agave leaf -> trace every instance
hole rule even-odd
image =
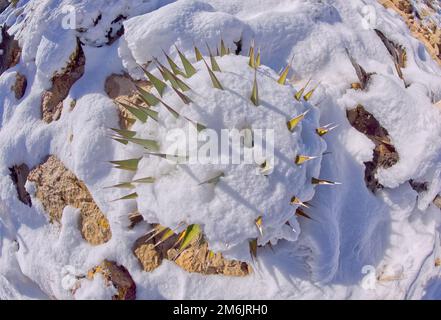
[[[339,185],[342,183],[330,181],[328,180],[318,179],[313,177],[311,180],[311,183],[314,185]]]
[[[145,103],[150,106],[155,106],[159,103],[159,99],[152,94],[141,88],[142,87],[137,86],[137,89],[140,96]]]
[[[261,215],[260,217],[258,217],[255,221],[255,223],[258,229],[261,236],[263,236],[263,219]]]
[[[206,44],[207,48],[209,52],[211,66],[213,71],[221,72],[221,70],[214,56],[211,51],[210,47],[209,46],[207,42]]]
[[[318,158],[317,156],[311,156],[297,155],[295,159],[295,162],[297,165],[301,165],[308,161]]]
[[[153,110],[149,108],[143,108],[142,110],[151,118],[157,122],[158,122],[158,112]]]
[[[348,49],[346,47],[346,52],[350,60],[350,61],[356,72],[356,74],[360,82],[360,85],[362,90],[366,89],[368,83],[372,75],[372,73],[367,73],[357,62],[350,54]]]
[[[303,202],[298,198],[294,196],[294,197],[291,198],[291,204],[293,205],[297,205],[302,206],[306,208],[310,208],[309,207],[306,203]]]
[[[255,71],[254,81],[252,91],[251,97],[250,98],[253,103],[255,106],[259,106],[258,86],[257,82],[256,73]]]
[[[252,239],[249,243],[250,254],[253,260],[257,258],[257,237],[256,239]]]
[[[181,99],[185,104],[189,104],[193,101],[190,98],[178,90],[174,88],[173,89],[176,93]]]
[[[159,246],[161,244],[170,238],[175,235],[174,231],[168,228],[167,227],[164,233],[163,233],[159,242],[155,244],[155,247]]]
[[[189,78],[195,74],[196,74],[197,71],[190,62],[180,50],[179,50],[176,45],[175,47],[180,57],[182,63],[184,67],[187,79],[188,78]]]
[[[133,131],[122,129],[111,128],[111,130],[115,132],[121,136],[121,137],[126,138],[132,138],[138,133],[135,131]]]
[[[195,46],[194,47],[196,61],[201,61],[203,58],[201,53],[199,49]]]
[[[144,243],[147,243],[152,239],[160,234],[167,229],[167,228],[163,226],[158,224],[147,233],[146,236],[150,234],[153,234],[150,237],[145,240],[144,239]]]
[[[309,101],[314,93],[316,89],[317,89],[320,84],[320,83],[318,84],[311,90],[305,94],[303,98],[305,101]]]
[[[138,194],[135,192],[136,193],[132,193],[121,198],[114,200],[115,201],[126,200],[130,200],[138,198]]]
[[[148,150],[157,151],[159,150],[159,143],[153,140],[136,138],[128,138],[127,141],[128,141],[141,146]]]
[[[210,58],[212,69],[214,71],[221,72],[221,70],[214,56],[211,55]]]
[[[143,70],[145,74],[149,80],[153,85],[161,97],[162,97],[166,87],[167,87],[167,84],[155,76],[147,70],[143,68]]]
[[[109,188],[115,188],[132,189],[136,187],[130,182],[122,182],[124,183],[120,183],[109,187],[106,187],[106,189]]]
[[[125,102],[127,103],[123,103],[119,102],[119,104],[126,108],[127,110],[133,114],[133,112],[135,112],[144,119],[146,119],[144,121],[140,120],[144,123],[145,123],[148,117],[152,118],[153,120],[158,121],[158,112],[157,112],[150,108],[146,108],[142,106],[135,105],[128,101]],[[131,107],[130,103],[131,104],[133,105]]]
[[[305,86],[298,91],[295,95],[296,96],[294,96],[297,101],[300,101],[301,97],[303,96],[304,92],[309,84],[311,80],[312,79],[309,79]]]
[[[291,61],[285,68],[280,75],[280,76],[277,82],[282,85],[285,85],[286,83],[287,78],[290,70],[293,58],[292,57]]]
[[[217,78],[213,71],[212,71],[204,59],[204,62],[206,66],[208,71],[214,88],[221,89],[219,90],[224,90],[224,89],[220,82]]]
[[[164,80],[167,81],[169,81],[171,83],[172,87],[177,88],[178,86],[178,85],[175,79],[176,77],[169,69],[162,64],[156,59],[155,62],[162,75]]]
[[[184,235],[181,243],[179,249],[179,251],[183,251],[195,241],[197,241],[201,236],[201,230],[200,225],[194,224],[189,226],[188,226]]]
[[[223,172],[216,175],[216,176],[207,180],[203,182],[199,183],[199,185],[210,184],[217,184],[220,180],[220,178],[225,176],[225,174]]]
[[[223,39],[221,39],[221,43],[220,47],[221,45],[220,55],[221,57],[225,55],[227,55],[227,50],[224,42]]]
[[[186,91],[191,90],[191,88],[183,81],[173,74],[171,74],[171,75],[173,79],[176,84],[177,85],[173,87],[176,89],[179,89],[185,92]]]
[[[260,49],[259,47],[258,53],[256,59],[255,66],[256,68],[260,67],[261,63],[261,54]]]
[[[131,182],[134,183],[142,183],[140,184],[154,183],[156,179],[153,177],[147,177],[145,178],[137,179]]]
[[[162,77],[164,81],[170,81],[168,74],[164,69],[162,64],[155,58],[155,63],[157,68],[161,74]]]
[[[215,255],[215,253],[213,251],[209,250],[208,253],[208,259],[210,260],[214,259]]]
[[[176,118],[180,117],[179,116],[179,113],[176,111],[162,100],[160,100],[161,104]]]
[[[124,103],[120,102],[118,102],[121,106],[128,110],[134,117],[143,123],[144,123],[147,121],[148,115],[146,112],[138,107],[134,107]]]
[[[175,75],[179,75],[186,76],[186,75],[178,66],[166,53],[164,50],[162,50],[169,64],[172,71]]]
[[[114,140],[124,145],[127,145],[128,143],[128,141],[123,139],[115,138],[111,138]]]
[[[291,131],[293,131],[297,126],[304,118],[309,111],[308,109],[307,111],[296,117],[287,122],[288,129]]]
[[[298,208],[296,211],[296,215],[299,216],[304,217],[308,219],[313,220],[309,215],[305,213],[302,209]]]
[[[141,158],[137,158],[135,159],[121,160],[115,161],[111,161],[109,162],[117,166],[117,168],[132,171],[136,171],[138,168],[139,160],[140,162]]]
[[[184,118],[195,126],[198,132],[200,132],[206,129],[208,128],[206,126],[202,124],[197,122],[197,121],[192,120],[187,117],[184,116]]]
[[[320,136],[324,136],[325,135],[331,131],[337,128],[340,125],[334,125],[334,127],[332,123],[327,125],[326,125],[322,127],[316,129],[316,133]]]
[[[208,128],[204,125],[200,123],[196,123],[196,127],[198,132],[200,132]]]
[[[249,60],[249,66],[253,68],[257,67],[255,65],[255,64],[254,45],[250,47]]]

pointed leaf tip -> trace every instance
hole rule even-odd
[[[250,98],[253,103],[255,106],[259,106],[259,99],[258,90],[257,77],[255,72],[254,80],[251,97]]]

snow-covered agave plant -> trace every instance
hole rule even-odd
[[[115,187],[130,189],[130,193],[121,199],[136,199],[139,212],[147,222],[161,225],[152,231],[152,236],[159,236],[163,241],[175,234],[179,234],[176,248],[181,251],[196,241],[207,241],[211,251],[222,252],[229,257],[248,261],[256,256],[257,247],[270,243],[274,245],[281,239],[295,241],[301,232],[297,219],[312,219],[311,214],[306,209],[317,184],[331,184],[332,182],[319,179],[321,159],[326,146],[321,137],[332,128],[319,126],[319,111],[308,102],[315,91],[302,89],[297,92],[287,79],[290,68],[290,64],[279,74],[261,64],[260,54],[252,43],[248,57],[230,54],[230,50],[222,40],[215,55],[208,47],[208,55],[204,57],[198,47],[194,47],[194,57],[188,58],[176,47],[180,62],[175,62],[164,52],[164,62],[154,59],[149,69],[143,68],[146,77],[152,84],[151,92],[138,88],[141,104],[127,102],[122,104],[137,120],[129,130],[114,129],[114,139],[127,146],[128,159],[112,161],[116,168],[135,172],[131,181],[120,181]],[[234,156],[242,159],[253,153],[253,161],[233,161]],[[239,143],[234,143],[234,133],[239,133]],[[198,154],[197,159],[189,160],[189,154]],[[211,161],[202,160],[201,154],[208,156]],[[259,146],[261,152],[255,152]],[[257,131],[260,137],[257,142]]]

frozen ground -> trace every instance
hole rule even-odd
[[[72,266],[82,274],[105,259],[115,260],[127,268],[135,281],[138,299],[199,299],[203,298],[256,299],[362,299],[439,299],[441,288],[440,267],[434,262],[441,257],[439,232],[440,210],[430,203],[441,190],[441,110],[433,105],[441,99],[441,69],[430,57],[423,45],[413,38],[399,16],[373,1],[231,0],[128,1],[82,0],[20,0],[15,8],[10,7],[0,14],[0,23],[8,25],[23,49],[20,63],[0,75],[0,298],[105,298],[112,295],[99,276],[76,292],[75,297],[62,284],[66,266]],[[222,38],[231,46],[242,37],[243,43],[242,54],[247,54],[252,38],[260,49],[266,74],[273,78],[293,58],[294,87],[298,90],[311,78],[320,85],[310,102],[314,116],[305,127],[334,122],[341,126],[324,138],[330,153],[310,169],[320,172],[320,177],[343,183],[334,187],[319,186],[314,190],[302,190],[311,199],[313,220],[297,218],[296,236],[278,242],[273,251],[268,248],[259,250],[252,275],[242,278],[189,274],[167,260],[152,273],[143,272],[132,251],[133,242],[144,233],[139,229],[129,230],[125,227],[132,204],[109,201],[125,195],[117,190],[102,189],[119,181],[123,175],[105,161],[130,157],[127,149],[108,138],[108,128],[118,126],[117,108],[104,91],[105,78],[113,73],[129,72],[134,79],[141,76],[137,66],[161,55],[162,48],[176,59],[175,43],[187,56],[193,56],[193,41],[206,54],[205,41],[213,48]],[[94,247],[83,241],[77,227],[78,212],[71,208],[65,208],[61,227],[49,224],[42,207],[34,197],[32,209],[19,202],[8,168],[23,163],[34,168],[49,154],[54,154],[87,185],[95,200],[109,220],[113,238],[106,244]],[[365,187],[363,163],[372,159],[373,142],[350,126],[345,111],[361,103],[387,129],[400,158],[396,166],[378,171],[378,181],[386,187],[375,195]],[[83,77],[72,87],[60,120],[47,124],[41,120],[40,109],[41,93],[50,87],[51,74],[65,66],[75,45],[76,35],[85,43],[86,68]],[[234,229],[238,236],[232,240],[228,225],[210,226],[210,221],[205,221],[214,246],[235,258],[251,261],[247,250],[229,251],[221,245],[224,241],[241,242],[251,236],[251,226]],[[407,66],[403,71],[406,84],[398,77],[390,56],[382,42],[369,26],[379,29],[391,40],[407,49]],[[165,196],[157,202],[158,207],[142,212],[145,217],[176,225],[170,212],[182,199],[170,196],[170,207]],[[345,47],[368,72],[375,72],[367,91],[348,90],[350,84],[358,80],[345,51]],[[62,29],[63,5],[73,5],[77,10],[77,26],[84,32]],[[109,27],[119,15],[126,16],[124,36],[106,46]],[[28,88],[23,99],[17,102],[11,89],[17,71],[27,76]],[[274,104],[283,101],[287,89],[274,92],[272,84],[262,85],[261,94]],[[252,76],[235,64],[237,60],[224,57],[218,60],[221,68],[235,71],[248,79]],[[409,186],[410,179],[428,183],[429,190],[419,195]],[[174,186],[165,182],[158,186],[164,195]],[[193,210],[188,216],[200,223],[200,210]],[[302,111],[306,104],[293,103],[297,111]],[[215,97],[208,101],[211,107],[220,102]],[[68,107],[73,98],[77,103],[70,113]],[[323,145],[318,144],[309,151],[318,152]],[[225,217],[233,217],[235,212],[231,207]],[[66,143],[71,133],[76,137],[72,143]],[[140,190],[148,198],[150,190]],[[188,187],[177,177],[181,184],[182,190]],[[141,211],[146,204],[138,200]]]

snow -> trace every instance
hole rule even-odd
[[[0,299],[36,299],[40,298],[79,299],[109,299],[114,293],[99,276],[84,283],[74,295],[62,285],[66,266],[72,266],[77,275],[82,275],[105,259],[116,261],[127,268],[136,283],[138,299],[256,298],[261,299],[336,299],[341,298],[364,299],[440,299],[440,268],[435,266],[435,259],[440,258],[440,212],[431,202],[441,190],[441,161],[440,157],[441,111],[432,105],[441,99],[441,69],[397,16],[373,1],[316,1],[286,0],[244,1],[208,0],[151,1],[23,0],[0,14],[0,25],[6,23],[23,48],[21,63],[0,75]],[[154,57],[162,58],[162,49],[177,61],[176,45],[189,57],[193,57],[193,41],[207,57],[206,41],[212,49],[222,38],[232,48],[242,35],[243,41],[242,55],[247,54],[252,38],[261,50],[263,65],[257,75],[260,97],[266,104],[257,108],[248,101],[238,101],[234,94],[249,97],[254,75],[245,57],[226,56],[216,59],[224,72],[216,74],[227,91],[213,89],[203,63],[195,63],[198,73],[186,81],[195,91],[188,94],[195,103],[185,107],[172,91],[166,92],[163,99],[188,117],[215,129],[247,126],[275,127],[276,132],[276,162],[279,169],[266,180],[244,165],[189,166],[195,174],[195,179],[188,179],[187,172],[158,158],[144,158],[136,177],[155,176],[159,183],[138,187],[138,206],[146,220],[177,228],[181,221],[201,224],[211,248],[224,252],[228,256],[250,261],[246,240],[259,236],[253,220],[265,212],[268,226],[263,241],[274,240],[274,251],[259,248],[253,275],[243,278],[189,274],[168,260],[152,273],[143,272],[132,250],[133,242],[145,233],[144,225],[128,230],[127,214],[133,210],[134,202],[110,202],[124,195],[120,190],[103,188],[131,178],[130,173],[113,170],[107,161],[141,155],[139,148],[123,146],[109,139],[109,129],[118,125],[117,109],[104,91],[104,81],[109,74],[126,72],[139,79],[142,75],[137,65],[146,63]],[[38,166],[48,154],[54,154],[85,183],[111,225],[112,240],[95,248],[83,240],[77,226],[79,213],[72,208],[65,208],[61,225],[50,225],[43,208],[27,184],[34,204],[31,209],[19,201],[7,168],[24,162],[30,167]],[[365,187],[363,162],[372,160],[374,144],[350,125],[346,118],[346,110],[362,103],[389,133],[400,157],[397,165],[379,171],[378,179],[386,188],[374,195]],[[41,93],[50,86],[51,75],[65,66],[76,44],[75,35],[85,43],[86,71],[71,89],[60,120],[47,124],[40,120]],[[376,10],[377,27],[390,39],[406,48],[408,65],[403,71],[407,86],[398,78],[391,58],[375,32],[364,28],[362,9],[366,2]],[[294,209],[286,202],[296,193],[314,206],[309,212],[315,221],[291,218],[292,229],[283,225]],[[188,122],[174,120],[163,107],[158,107],[164,127],[136,128],[144,138],[153,133],[165,142],[165,130],[174,127],[185,128]],[[367,91],[348,90],[357,77],[345,52],[345,47],[368,72],[375,72]],[[298,168],[280,162],[281,154],[292,160],[298,152],[316,156],[325,150],[333,153]],[[297,103],[291,96],[310,79],[320,84],[310,103]],[[64,4],[77,7],[77,24],[84,32],[61,29]],[[112,22],[120,15],[126,16],[124,36],[109,46],[105,45]],[[294,86],[279,86],[273,80],[293,57]],[[17,71],[28,79],[28,89],[24,98],[17,102],[11,89]],[[308,108],[312,110],[292,135],[287,134],[285,121]],[[341,125],[321,141],[313,132],[316,127],[333,122]],[[229,174],[214,187],[196,185],[220,170]],[[365,286],[364,266],[372,266],[379,278],[371,289]],[[336,181],[343,185],[312,187],[306,183],[313,176]],[[428,183],[428,191],[418,195],[408,184],[409,179]],[[261,213],[239,203],[238,195],[245,196]],[[281,177],[292,179],[297,182],[289,186]],[[75,99],[76,107],[69,112],[69,103]],[[93,25],[100,13],[101,21]]]

